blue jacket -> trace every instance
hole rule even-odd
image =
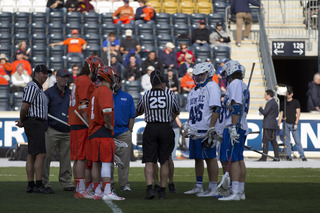
[[[249,7],[249,2],[251,5],[258,6],[262,5],[258,2],[254,0],[232,0],[231,3],[231,13],[235,14],[239,12],[246,12],[250,13],[251,11]]]
[[[132,96],[129,94],[121,90],[121,88],[120,88],[117,93],[113,95],[114,105],[114,114],[115,118],[114,127],[114,137],[118,136],[122,134],[128,130],[129,120],[131,118],[135,118],[135,108]]]
[[[159,58],[165,66],[164,68],[168,68],[170,66],[168,65],[174,64],[174,68],[175,68],[179,67],[177,65],[177,57],[175,51],[173,51],[169,54],[168,55],[165,51],[161,51],[163,52],[160,52]]]
[[[46,95],[48,99],[48,113],[55,117],[68,123],[68,117],[69,107],[69,103],[71,92],[70,88],[66,86],[63,95],[60,89],[58,87],[56,82],[55,84],[44,92]],[[70,132],[70,127],[55,120],[49,117],[48,118],[48,125],[54,129],[61,132]]]

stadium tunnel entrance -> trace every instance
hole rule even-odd
[[[301,105],[301,112],[307,112],[307,100],[306,93],[308,89],[308,83],[313,81],[313,76],[318,70],[318,57],[273,57],[273,61],[277,80],[277,83],[282,83],[290,85],[293,87],[294,96],[292,97],[299,100]]]

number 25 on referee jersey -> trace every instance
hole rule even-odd
[[[163,97],[151,97],[150,100],[150,108],[153,109],[159,109],[159,108],[161,109],[166,108],[166,104],[165,99],[167,98]]]

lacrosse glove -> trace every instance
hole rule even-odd
[[[234,145],[234,141],[235,142],[239,143],[238,138],[239,140],[239,134],[237,132],[236,125],[231,125],[228,129],[228,133],[229,131],[232,146]]]

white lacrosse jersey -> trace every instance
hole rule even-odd
[[[242,105],[242,113],[240,125],[241,129],[245,130],[247,135],[249,131],[248,130],[248,126],[246,118],[248,113],[250,100],[250,93],[246,94],[247,92],[247,86],[242,80],[236,79],[235,78],[227,87],[227,92],[224,98],[223,105],[221,112],[222,111],[223,116],[219,116],[222,117],[224,121],[224,126],[226,126],[232,124],[231,115],[231,111],[232,109],[231,104],[232,100],[241,105]]]
[[[196,128],[198,130],[207,130],[209,129],[212,113],[211,107],[217,106],[220,107],[221,105],[221,94],[219,86],[213,81],[209,81],[204,87],[201,87],[196,90],[192,89],[188,95],[186,110],[189,111],[189,123],[190,127]]]

